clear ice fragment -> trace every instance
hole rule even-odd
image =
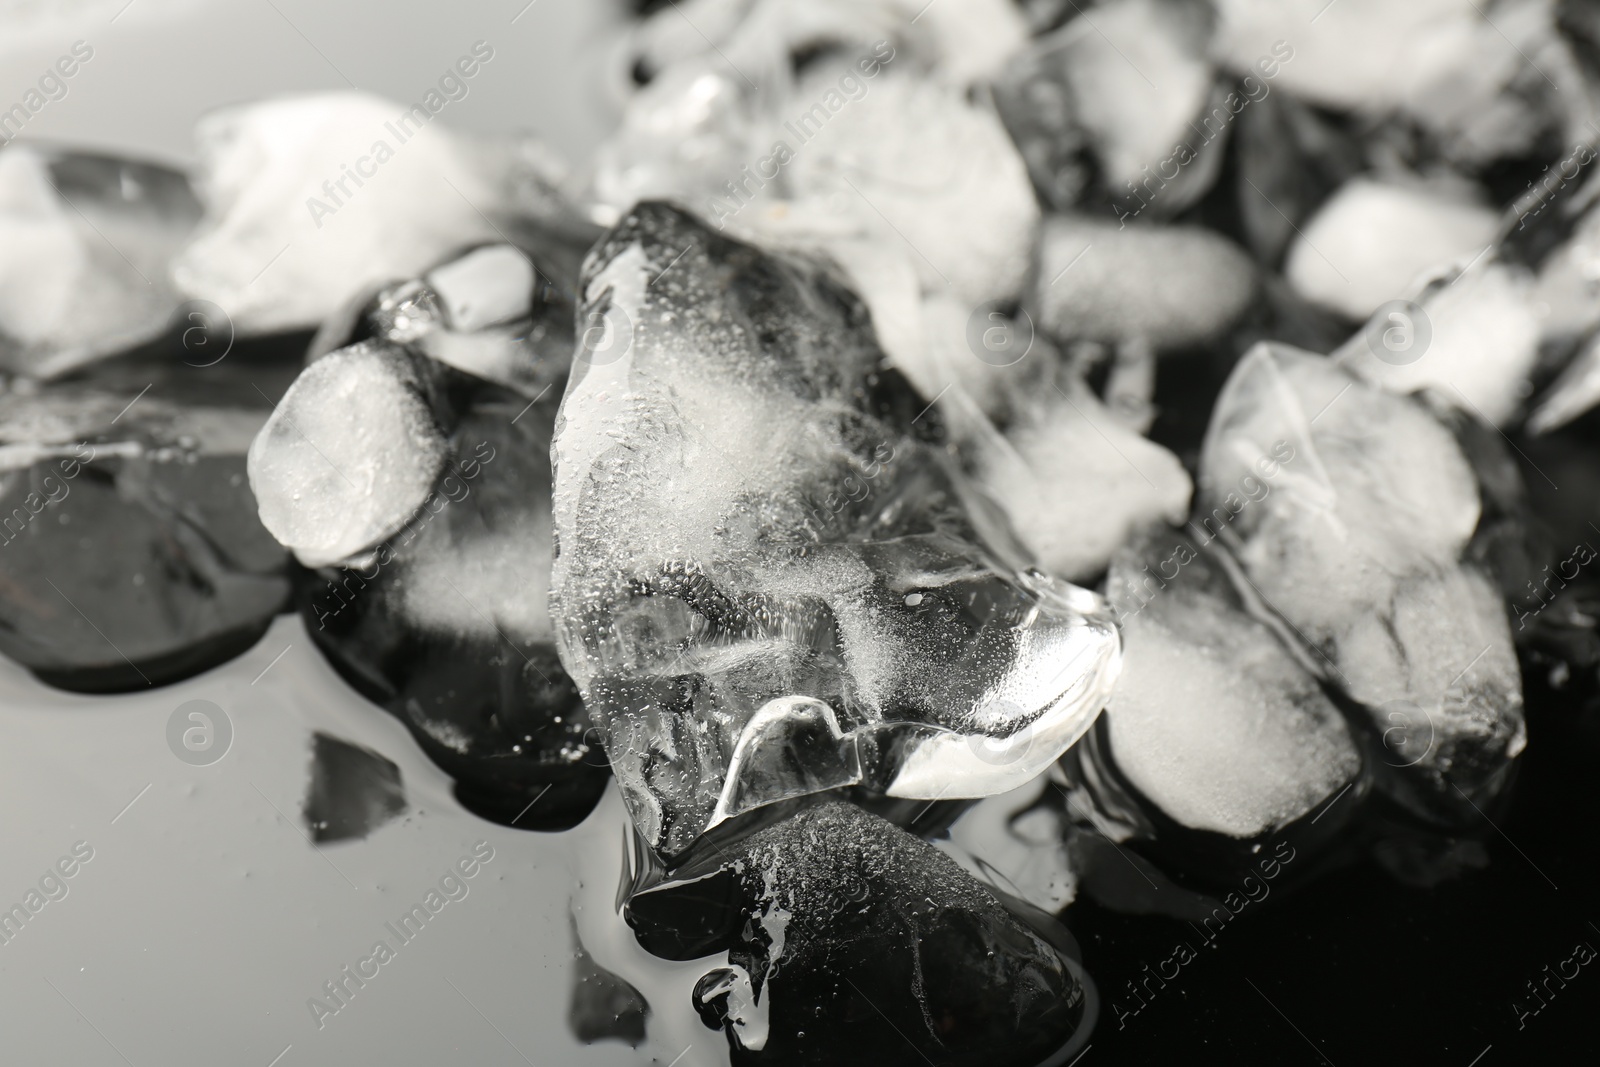
[[[585,274],[582,310],[627,339],[604,358],[577,357],[554,442],[556,554],[551,599],[562,657],[599,726],[631,813],[647,843],[670,855],[683,851],[726,812],[856,780],[891,795],[918,798],[977,796],[1012,788],[1046,768],[1093,720],[1117,671],[1117,636],[1095,595],[999,559],[977,533],[1001,520],[976,503],[939,453],[923,440],[927,403],[886,367],[863,305],[820,261],[766,253],[718,234],[677,208],[652,203],[639,206],[596,248]]]

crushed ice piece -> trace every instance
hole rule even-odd
[[[1308,662],[1365,708],[1388,751],[1386,787],[1428,811],[1453,810],[1458,794],[1485,798],[1506,782],[1511,761],[1526,745],[1519,671],[1503,604],[1493,584],[1462,556],[1482,514],[1474,475],[1451,433],[1418,404],[1363,383],[1327,359],[1280,345],[1261,344],[1240,361],[1217,403],[1200,460],[1200,510],[1224,508],[1232,515],[1229,534],[1251,591],[1314,651]],[[1285,446],[1297,457],[1282,468],[1270,494],[1248,504],[1244,478],[1255,479],[1257,462]]]
[[[1529,278],[1523,270],[1494,262],[1480,262],[1472,268],[1425,288],[1416,302],[1420,315],[1412,308],[1391,304],[1381,308],[1368,325],[1335,354],[1348,368],[1366,380],[1399,394],[1431,388],[1446,402],[1467,411],[1497,427],[1507,425],[1520,406],[1539,355],[1541,325]]]
[[[1554,27],[1554,5],[1540,2],[1498,5],[1492,18],[1476,0],[1423,0],[1402,4],[1365,0],[1328,5],[1324,0],[1219,0],[1214,50],[1232,70],[1250,73],[1259,58],[1287,45],[1293,62],[1283,63],[1276,87],[1328,109],[1374,113],[1401,110],[1434,134],[1451,158],[1478,165],[1499,157],[1529,154],[1542,134],[1550,133],[1572,143],[1587,135],[1560,108],[1582,109],[1562,96],[1581,96],[1575,63]],[[1564,119],[1567,129],[1551,128]]]
[[[399,768],[394,762],[366,748],[318,731],[313,733],[310,783],[303,806],[303,816],[315,844],[364,838],[403,812],[407,807]]]
[[[1082,384],[1072,381],[1064,389],[1047,387],[1015,409],[1003,436],[987,426],[964,443],[976,482],[1003,507],[1017,534],[1046,571],[1074,581],[1087,581],[1102,573],[1114,551],[1136,531],[1156,522],[1180,523],[1187,514],[1194,485],[1176,455],[1127,428]]]
[[[1290,248],[1284,271],[1291,284],[1306,299],[1362,321],[1387,302],[1415,293],[1420,275],[1458,260],[1468,260],[1489,248],[1499,226],[1499,217],[1492,209],[1448,195],[1446,191],[1379,182],[1359,176],[1344,184],[1302,227],[1303,233]]]
[[[1246,839],[1264,837],[1312,813],[1361,773],[1362,759],[1343,717],[1323,693],[1316,679],[1289,654],[1272,630],[1240,609],[1223,575],[1195,542],[1181,534],[1156,531],[1117,553],[1108,578],[1108,597],[1123,629],[1127,666],[1105,714],[1106,747],[1117,769],[1141,795],[1181,826]]]
[[[449,329],[460,332],[470,332],[528,317],[532,312],[532,297],[537,274],[528,258],[513,246],[503,244],[486,246],[434,269],[423,279],[441,299]]]
[[[1112,0],[1076,17],[1036,48],[1046,50],[1050,59],[1034,58],[1058,66],[1076,104],[1076,119],[1088,133],[1103,172],[1104,182],[1119,199],[1133,195],[1123,187],[1136,187],[1174,153],[1174,144],[1196,139],[1191,122],[1198,119],[1211,93],[1212,69],[1205,54],[1210,30],[1198,7],[1155,0]],[[1202,194],[1206,185],[1169,194],[1158,176],[1165,211],[1175,213]]]
[[[749,836],[714,874],[633,895],[625,914],[646,946],[659,926],[704,931],[705,939],[679,955],[688,960],[727,949],[727,964],[709,971],[696,986],[694,1005],[708,1026],[726,1032],[734,1064],[783,1063],[906,1062],[907,1047],[943,1062],[1033,1065],[1085,1035],[1087,975],[1066,953],[1008,912],[990,891],[933,846],[847,803],[829,800]]]
[[[312,343],[309,358],[313,360],[358,341],[375,340],[414,348],[438,363],[537,398],[562,385],[571,363],[574,334],[572,288],[577,279],[548,279],[527,250],[509,244],[479,246],[434,268],[422,278],[381,285],[359,294],[320,328]]]
[[[721,236],[677,208],[651,203],[637,208],[595,249],[586,274],[583,309],[629,340],[611,358],[578,356],[554,444],[556,554],[551,600],[561,655],[599,725],[630,811],[646,842],[668,854],[682,852],[724,812],[856,779],[900,798],[976,796],[1011,788],[1042,770],[1092,722],[1116,667],[1116,637],[1094,595],[1034,572],[1018,575],[978,547],[976,530],[998,520],[973,501],[937,453],[914,437],[927,404],[884,364],[863,307],[819,262],[769,254]],[[788,772],[778,753],[741,758],[762,781],[728,782],[730,765],[748,730],[820,748],[828,757]]]
[[[1212,339],[1241,315],[1256,291],[1256,271],[1249,257],[1226,237],[1198,227],[1122,227],[1110,221],[1071,214],[1047,217],[1039,240],[1038,267],[1030,299],[1039,328],[1058,338],[1113,341],[1142,338],[1159,349],[1191,345]]]
[[[474,139],[434,125],[422,105],[412,108],[365,93],[344,91],[285,97],[223,109],[204,117],[195,130],[201,170],[196,186],[207,211],[201,229],[172,265],[172,277],[184,293],[225,307],[241,335],[313,327],[335,311],[350,296],[375,283],[416,276],[450,252],[500,237],[495,221],[546,207],[537,195],[551,166],[536,146]]]
[[[248,454],[249,477],[264,526],[308,567],[345,560],[396,532],[419,509],[442,469],[448,447],[424,393],[427,382],[410,354],[379,343],[364,342],[314,361],[289,389],[253,443]]]
[[[1009,0],[971,0],[933,5],[914,0],[684,0],[681,12],[662,10],[633,31],[623,59],[636,80],[643,78],[653,85],[666,72],[697,60],[718,59],[768,90],[785,82],[798,59],[830,50],[864,51],[882,43],[887,54],[928,74],[962,85],[994,74],[1027,39],[1024,14]]]
[[[163,167],[102,156],[12,144],[0,153],[0,369],[47,379],[161,335],[180,299],[167,278],[170,259],[195,227],[200,209],[183,174]]]
[[[1017,296],[1026,276],[1039,210],[1024,163],[995,114],[970,102],[957,89],[890,68],[879,73],[864,96],[848,101],[819,128],[794,139],[793,158],[783,170],[793,187],[792,201],[782,209],[812,220],[820,233],[845,227],[902,251],[916,269],[925,291],[945,290],[971,305]],[[796,88],[797,100],[822,99],[841,75],[835,66],[820,62]],[[752,212],[751,227],[766,225],[759,212]]]

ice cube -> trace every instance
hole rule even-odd
[[[510,141],[477,141],[436,125],[421,105],[411,108],[363,92],[345,91],[284,97],[225,109],[206,116],[195,129],[201,176],[196,184],[207,212],[200,231],[174,262],[171,274],[182,292],[225,307],[242,335],[316,326],[353,294],[374,283],[416,276],[449,252],[499,237],[514,216],[541,213],[548,205],[529,189],[547,187],[549,165],[537,147]]]
[[[407,351],[377,342],[364,342],[314,361],[289,389],[249,449],[248,470],[263,524],[308,567],[344,560],[395,533],[416,512],[439,475],[447,454],[446,442],[426,396],[427,373]]]
[[[1573,144],[1587,134],[1572,119],[1583,110],[1564,101],[1565,94],[1578,95],[1576,62],[1555,29],[1554,7],[1543,3],[1514,3],[1490,17],[1476,0],[1425,0],[1401,5],[1372,0],[1326,4],[1324,0],[1220,0],[1214,50],[1233,71],[1260,76],[1272,72],[1274,87],[1325,108],[1379,114],[1398,110],[1427,130],[1449,159],[1477,166],[1499,157],[1529,154],[1543,133]]]
[[[975,796],[1005,790],[1040,772],[1091,723],[1115,670],[1117,637],[1093,595],[1034,572],[1022,576],[978,545],[976,529],[997,520],[977,506],[937,452],[919,440],[928,404],[886,367],[863,306],[820,262],[766,253],[719,235],[679,209],[651,203],[635,209],[595,250],[585,279],[583,315],[603,317],[612,336],[579,351],[554,443],[556,554],[551,599],[562,658],[599,725],[631,812],[646,841],[670,855],[683,851],[711,824],[780,797],[859,782],[901,797]],[[785,773],[779,751],[740,759],[760,781],[729,775],[737,752],[761,752],[766,737],[832,751]],[[1010,747],[997,759],[984,740]]]
[[[1458,260],[1468,261],[1488,248],[1498,228],[1498,215],[1491,209],[1442,189],[1379,182],[1360,176],[1346,183],[1303,225],[1303,233],[1291,248],[1284,269],[1289,282],[1307,299],[1362,321],[1384,304],[1415,293],[1420,275]]]
[[[1114,0],[1074,19],[1044,43],[1070,86],[1079,121],[1088,131],[1102,168],[1104,181],[1114,196],[1123,200],[1173,155],[1176,142],[1201,142],[1191,124],[1203,110],[1211,91],[1212,70],[1205,53],[1210,28],[1196,7],[1159,0]],[[1203,194],[1205,183],[1188,185],[1181,195],[1159,178],[1157,204],[1161,214],[1174,214]]]
[[[1346,723],[1313,676],[1290,655],[1273,631],[1241,610],[1221,570],[1196,543],[1183,534],[1153,531],[1117,553],[1108,578],[1108,596],[1123,629],[1127,667],[1105,713],[1106,746],[1118,772],[1149,802],[1181,826],[1242,839],[1263,838],[1315,812],[1359,775],[1363,762]]]
[[[1064,388],[1048,385],[1016,409],[1003,436],[987,426],[965,444],[978,483],[1002,506],[1019,536],[1045,570],[1073,581],[1089,580],[1103,572],[1114,551],[1134,532],[1156,522],[1181,523],[1188,512],[1193,485],[1176,455],[1125,427],[1083,384],[1069,381]]]
[[[1497,427],[1508,424],[1529,389],[1529,377],[1538,361],[1541,326],[1530,277],[1521,268],[1483,261],[1459,274],[1453,272],[1424,290],[1410,307],[1387,303],[1363,330],[1336,353],[1356,374],[1397,394],[1431,389],[1443,400]]]
[[[1200,508],[1231,514],[1230,534],[1251,591],[1313,649],[1316,668],[1364,707],[1389,750],[1387,787],[1426,808],[1449,812],[1462,794],[1475,800],[1493,793],[1506,780],[1510,762],[1525,745],[1520,678],[1503,605],[1488,578],[1461,558],[1481,512],[1472,471],[1449,431],[1418,404],[1361,382],[1327,359],[1278,345],[1262,344],[1240,361],[1218,401],[1201,457]],[[1262,463],[1278,471],[1269,494],[1250,504],[1247,500]]]
[[[1039,241],[1038,268],[1030,296],[1035,320],[1041,329],[1058,338],[1115,341],[1141,337],[1159,349],[1189,346],[1212,339],[1242,314],[1256,291],[1255,268],[1247,255],[1232,242],[1210,230],[1193,227],[1122,227],[1112,222],[1078,215],[1058,215],[1047,218]]]
[[[55,377],[94,360],[160,336],[180,299],[167,278],[169,261],[194,228],[200,209],[183,175],[163,167],[97,155],[36,148],[25,144],[8,146],[0,156],[0,368],[41,378]]]
[[[799,112],[778,131],[794,156],[782,170],[793,188],[794,208],[900,250],[911,260],[926,290],[945,290],[970,305],[1018,296],[1024,281],[1039,211],[1024,163],[994,113],[972,104],[958,89],[891,68],[883,70],[859,99],[848,99],[839,92],[836,82],[854,69],[822,62],[807,74],[794,94]],[[764,225],[758,214],[750,225]]]

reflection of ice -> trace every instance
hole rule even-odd
[[[563,405],[554,448],[557,545],[552,601],[563,657],[606,735],[608,753],[642,832],[654,846],[677,853],[720,818],[788,796],[860,781],[899,797],[981,796],[1015,786],[1048,766],[1092,721],[1116,672],[1116,633],[1096,596],[1037,574],[1019,577],[978,544],[976,529],[995,518],[973,512],[966,489],[935,450],[907,435],[926,402],[887,371],[860,302],[813,261],[773,257],[719,236],[675,209],[650,203],[637,209],[596,249],[585,277],[585,311],[619,306],[636,328],[632,348],[614,363],[577,366]],[[1027,738],[1009,762],[967,741],[977,735]],[[1011,705],[1021,716],[985,716]]]

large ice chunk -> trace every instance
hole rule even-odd
[[[1314,661],[1329,679],[1365,706],[1391,752],[1390,767],[1408,771],[1392,777],[1390,787],[1429,804],[1491,794],[1505,779],[1510,762],[1525,745],[1520,678],[1503,605],[1487,577],[1461,557],[1481,514],[1474,474],[1449,431],[1417,403],[1362,383],[1330,360],[1282,346],[1263,344],[1242,359],[1218,401],[1203,449],[1200,476],[1201,508],[1228,506],[1237,513],[1230,527],[1250,589],[1314,648]],[[1265,499],[1238,510],[1229,505],[1256,462],[1280,441],[1293,447],[1298,457]]]
[[[863,306],[819,262],[767,254],[719,235],[676,208],[654,203],[639,206],[596,248],[585,276],[583,313],[603,317],[609,335],[580,347],[554,442],[556,555],[551,594],[561,654],[598,723],[631,813],[648,843],[670,854],[686,849],[707,827],[759,805],[814,790],[860,783],[903,797],[978,796],[1011,788],[1046,767],[1093,721],[1118,664],[1117,637],[1096,596],[1033,572],[1020,575],[979,545],[977,530],[998,520],[968,505],[966,492],[937,451],[918,439],[927,405],[884,362]]]

